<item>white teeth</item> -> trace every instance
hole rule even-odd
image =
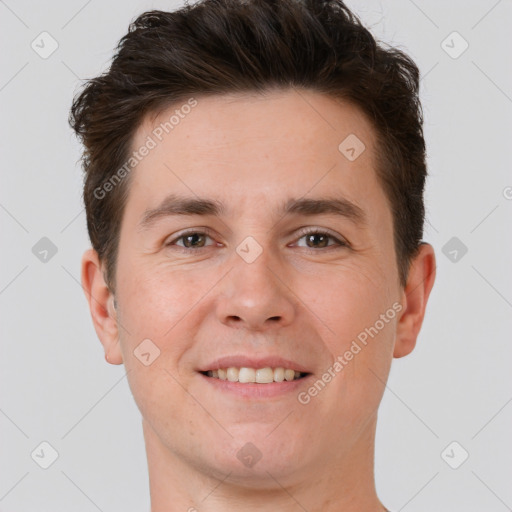
[[[270,383],[274,381],[274,372],[272,368],[268,367],[256,370],[256,382],[259,383]]]
[[[283,367],[279,367],[274,369],[274,381],[279,382],[285,381],[284,380],[285,371]]]
[[[227,369],[227,380],[233,382],[237,382],[239,377],[239,369],[234,367],[231,367]]]
[[[292,381],[299,378],[302,374],[298,371],[281,367],[274,368],[268,367],[256,369],[247,367],[235,368],[237,367],[230,367],[228,368],[208,371],[207,374],[210,377],[217,378],[221,380],[227,380],[231,382],[250,383],[256,383],[263,384],[275,382]]]
[[[295,375],[295,371],[291,369],[285,369],[284,376],[286,381],[290,381],[294,380]]]
[[[252,368],[241,367],[239,373],[238,381],[242,383],[248,383],[255,382],[256,380],[256,372],[257,371]]]

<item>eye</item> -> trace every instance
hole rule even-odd
[[[340,239],[328,232],[317,229],[313,229],[309,228],[301,231],[299,241],[305,239],[306,245],[302,245],[298,244],[298,246],[304,247],[312,249],[319,249],[326,248],[334,246],[343,247],[348,247],[348,243]],[[329,243],[330,241],[334,241],[334,243]]]
[[[207,232],[200,231],[189,231],[183,233],[171,240],[164,245],[171,246],[175,245],[178,247],[185,249],[200,249],[208,246],[206,244],[206,239],[211,239]],[[176,242],[184,242],[181,244]]]
[[[318,249],[338,248],[349,247],[348,243],[329,232],[316,228],[308,228],[299,232],[299,237],[296,245],[304,248],[313,250]],[[184,251],[199,250],[216,244],[215,243],[208,231],[191,230],[182,233],[164,244],[168,247],[173,246]],[[207,239],[213,240],[213,243],[207,245]],[[305,245],[298,243],[304,239]]]

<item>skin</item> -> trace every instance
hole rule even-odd
[[[129,195],[121,227],[116,283],[117,309],[103,277],[104,266],[93,249],[86,251],[82,261],[82,282],[89,304],[94,326],[110,364],[125,364],[131,391],[142,415],[149,470],[152,512],[261,510],[374,512],[385,510],[375,492],[373,464],[377,412],[392,360],[409,354],[414,348],[435,276],[435,255],[431,246],[423,243],[411,265],[406,288],[399,285],[390,206],[375,173],[374,129],[358,108],[315,92],[290,90],[197,98],[198,104],[132,171]],[[268,398],[243,398],[216,389],[195,370],[217,357],[234,354],[278,355],[307,365],[314,377],[296,390],[305,392],[351,345],[356,336],[374,323],[396,303],[401,309],[308,404],[299,403],[296,392]],[[140,231],[137,226],[146,209],[156,207],[169,192],[190,197],[200,196],[224,202],[227,212],[222,216],[172,216],[160,219],[150,230]],[[365,226],[334,214],[281,216],[277,210],[286,199],[342,196],[362,208],[367,218]],[[133,149],[141,146],[154,128],[173,113],[175,105],[156,119],[146,118],[134,136]],[[352,163],[337,148],[349,134],[356,134],[367,149]],[[148,367],[133,356],[137,345],[149,337],[161,353]],[[298,232],[303,226],[329,231],[349,246],[340,246],[331,238],[327,247],[316,239],[311,242]],[[252,236],[262,248],[262,254],[249,265],[235,250],[247,236]],[[243,466],[236,454],[249,441],[263,454],[253,467]],[[176,236],[190,228],[213,233],[199,239],[199,250]]]

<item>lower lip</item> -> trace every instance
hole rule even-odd
[[[298,390],[298,388],[303,387],[306,382],[311,376],[311,374],[299,379],[291,381],[275,382],[263,384],[253,383],[244,383],[234,382],[206,376],[200,373],[199,375],[217,390],[233,394],[245,398],[268,398],[288,394]]]

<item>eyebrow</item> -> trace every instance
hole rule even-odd
[[[171,216],[210,216],[221,217],[227,212],[224,204],[217,200],[195,197],[186,197],[170,194],[156,207],[145,211],[139,222],[138,231],[144,231],[150,229],[159,219]],[[331,214],[346,218],[356,224],[363,225],[367,223],[365,212],[357,205],[345,198],[339,197],[328,197],[324,198],[311,198],[289,199],[278,212],[283,217],[287,215],[296,215],[311,216],[325,214]]]

